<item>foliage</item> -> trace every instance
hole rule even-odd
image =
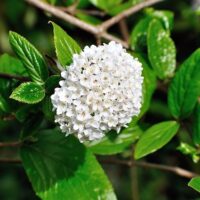
[[[15,134],[15,138],[20,141],[20,154],[16,154],[22,161],[22,165],[37,196],[42,199],[47,200],[55,199],[64,200],[68,198],[84,200],[93,199],[111,200],[118,199],[126,199],[124,195],[127,182],[120,185],[122,195],[116,193],[117,188],[113,179],[114,175],[106,176],[111,172],[101,162],[102,158],[108,159],[108,163],[115,159],[127,164],[141,163],[139,159],[164,163],[174,163],[180,164],[179,159],[183,159],[187,163],[186,167],[199,174],[200,138],[200,52],[199,45],[194,47],[185,55],[184,48],[180,48],[176,43],[175,31],[181,27],[180,22],[174,21],[174,13],[161,4],[158,9],[148,8],[136,14],[134,20],[128,18],[128,28],[132,30],[130,36],[130,55],[138,58],[143,67],[143,93],[142,106],[139,116],[133,118],[131,122],[118,133],[111,131],[107,133],[105,137],[97,141],[81,143],[73,136],[63,136],[54,120],[54,114],[50,97],[61,79],[60,71],[70,65],[74,54],[79,54],[84,45],[93,43],[93,39],[86,36],[76,28],[68,24],[51,22],[54,30],[45,38],[45,33],[41,30],[42,40],[36,42],[35,38],[27,39],[20,34],[12,31],[8,32],[10,46],[15,56],[4,53],[0,56],[0,129],[3,135],[4,130],[12,130]],[[89,0],[71,1],[47,0],[47,3],[58,6],[71,8],[76,7],[77,12],[73,13],[75,17],[91,25],[98,24],[104,21],[106,17],[112,17],[144,1],[141,0],[129,0],[125,1],[119,0]],[[154,177],[165,186],[169,177],[140,170],[138,175],[143,185],[145,181],[142,173],[150,173],[149,177]],[[14,23],[18,23],[17,20],[26,7],[22,2],[17,5],[10,19]],[[160,184],[152,179],[144,190],[142,198],[146,198],[146,191],[153,193]],[[200,193],[200,177],[192,177],[188,185]],[[188,10],[188,15],[184,17],[193,16],[193,20],[198,20],[197,14],[182,2],[183,9]],[[30,25],[34,17],[43,18],[35,11],[29,11],[27,19]],[[200,195],[186,187],[187,183],[181,180],[181,184],[189,191],[193,199]],[[188,27],[198,34],[198,28],[189,23]],[[88,12],[92,6],[98,14],[93,15]],[[0,136],[6,140],[13,139],[11,135]],[[49,44],[54,37],[54,52]],[[127,168],[123,166],[123,173],[127,173]],[[14,0],[10,0],[4,3],[7,5]],[[176,199],[186,199],[182,196]],[[47,24],[47,17],[43,23]],[[161,195],[160,199],[167,199]],[[18,28],[16,32],[22,32]],[[156,198],[151,196],[150,200]],[[169,155],[172,151],[173,156]],[[179,54],[184,56],[180,58]]]

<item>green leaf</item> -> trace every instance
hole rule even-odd
[[[93,25],[97,25],[101,23],[102,21],[96,17],[93,16],[85,13],[81,11],[77,11],[76,13],[76,17],[77,17],[83,21],[87,22],[88,23]]]
[[[162,122],[154,125],[145,131],[145,132],[140,139],[136,146],[135,153],[135,159],[138,159],[143,157],[156,151],[161,148],[170,141],[177,132],[179,128],[179,124],[177,122],[173,121],[165,121],[167,122]]]
[[[153,94],[156,88],[157,84],[156,76],[154,71],[148,66],[150,65],[147,61],[147,60],[144,55],[140,54],[138,54],[132,53],[134,57],[138,58],[139,60],[142,64],[143,69],[142,74],[144,78],[142,92],[143,93],[142,98],[142,107],[139,115],[138,116],[133,118],[132,123],[136,123],[148,110],[149,109],[152,97]]]
[[[23,65],[21,61],[18,59],[11,56],[7,54],[4,54],[0,56],[0,72],[3,73],[14,75],[20,75],[27,76],[26,70]]]
[[[96,154],[101,155],[111,155],[123,152],[124,150],[132,144],[139,138],[142,133],[142,130],[137,126],[132,126],[130,125],[129,127],[122,130],[121,133],[118,134],[114,131],[112,131],[106,134],[101,140],[92,142],[87,144],[86,144],[91,151]]]
[[[200,60],[200,49],[198,49],[184,62],[180,68],[176,73],[170,85],[168,95],[168,104],[172,115],[176,118],[185,118],[189,116],[193,110],[197,101],[197,99],[200,94],[200,64],[199,66]]]
[[[43,84],[45,80],[46,80],[48,76],[48,72],[46,64],[42,56],[34,46],[28,42],[25,38],[14,32],[9,31],[9,40],[13,50],[16,53],[23,63],[27,71],[33,82],[35,82],[39,84]]]
[[[68,65],[72,62],[73,54],[78,54],[81,52],[81,48],[79,46],[64,30],[59,26],[53,22],[51,22],[53,26],[54,34],[54,41],[56,52],[56,53],[58,60],[62,66],[66,67],[66,65]]]
[[[147,16],[158,19],[162,22],[163,25],[166,30],[172,30],[174,21],[174,16],[173,12],[166,10],[155,10],[151,8],[147,8],[149,9],[146,9],[146,12]]]
[[[112,187],[102,169],[91,152],[84,147],[77,139],[72,136],[65,137],[60,131],[54,130],[46,130],[37,134],[37,142],[30,144],[24,144],[21,149],[21,158],[27,174],[37,195],[44,200],[67,200],[65,199],[80,200],[98,199],[107,200],[115,200],[116,198],[113,192]]]
[[[139,60],[142,64],[143,70],[142,74],[144,78],[143,85],[142,107],[138,118],[139,118],[144,115],[144,114],[149,108],[151,101],[152,96],[156,88],[157,84],[156,76],[154,71],[148,66],[150,65],[147,61],[144,56],[138,54],[136,55]]]
[[[194,116],[193,132],[192,139],[193,137],[193,140],[196,145],[200,145],[200,102],[198,102],[195,109]]]
[[[152,19],[149,17],[145,17],[147,18],[144,18],[137,23],[133,29],[131,33],[131,39],[130,43],[131,45],[131,49],[135,51],[139,51],[143,49],[143,47],[147,45],[147,33],[149,25],[149,23],[150,23]]]
[[[148,56],[152,66],[155,71],[157,75],[160,79],[164,79],[173,76],[176,65],[176,51],[175,46],[167,31],[164,29],[160,21],[159,21],[155,19],[153,20],[152,20],[149,26],[147,37]]]
[[[188,184],[188,186],[189,186],[198,192],[200,192],[200,177],[194,177],[196,178],[192,178]]]
[[[32,82],[25,82],[27,83],[23,83],[15,89],[12,93],[10,97],[11,98],[18,101],[23,103],[34,104],[39,102],[43,99],[45,95],[45,91],[44,88],[37,84]]]

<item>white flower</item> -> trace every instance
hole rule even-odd
[[[64,71],[61,74],[64,80],[60,81],[60,87],[55,89],[55,93],[51,97],[54,110],[56,110],[56,114],[55,121],[60,124],[61,130],[67,134],[75,134],[79,139],[82,142],[86,140],[94,140],[102,138],[105,133],[113,129],[119,132],[121,128],[126,126],[131,120],[133,116],[137,116],[139,114],[141,106],[142,90],[142,84],[143,80],[141,63],[126,52],[121,45],[111,41],[109,44],[105,44],[97,47],[93,45],[90,47],[86,46],[82,52],[74,55],[72,64]]]

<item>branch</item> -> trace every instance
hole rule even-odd
[[[0,78],[13,79],[19,80],[20,81],[25,82],[29,81],[29,78],[27,77],[20,76],[3,73],[0,73]]]
[[[21,163],[21,160],[20,159],[16,159],[4,158],[0,158],[0,163],[8,163],[17,164]]]
[[[101,24],[102,25],[96,26],[92,25],[80,20],[73,16],[69,14],[64,12],[57,7],[51,5],[44,2],[40,0],[24,0],[27,2],[32,5],[45,11],[52,14],[52,15],[72,24],[82,29],[95,35],[103,38],[108,40],[112,40],[122,44],[125,48],[128,48],[128,43],[106,32],[107,29],[114,24],[118,22],[125,17],[126,17],[148,6],[161,1],[163,0],[148,0],[128,9],[116,16],[115,16]]]
[[[100,160],[100,162],[108,164],[116,164],[125,165],[129,167],[136,166],[146,168],[152,168],[171,172],[182,177],[188,178],[192,178],[200,175],[197,174],[192,172],[176,166],[170,166],[159,164],[152,163],[139,161],[133,161],[135,162],[130,161],[114,159],[110,159],[108,160]]]
[[[16,141],[12,142],[0,142],[0,147],[19,147],[21,145],[21,141]]]
[[[102,22],[101,28],[104,30],[106,30],[113,25],[117,23],[123,19],[143,9],[144,8],[152,5],[163,1],[164,0],[147,0],[145,1],[140,3],[126,10],[115,16],[110,19],[109,19],[103,23]]]

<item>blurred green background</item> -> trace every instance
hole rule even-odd
[[[30,41],[45,55],[54,56],[52,28],[48,23],[49,20],[53,20],[64,28],[82,45],[95,43],[95,38],[90,34],[83,31],[60,20],[54,18],[48,14],[43,12],[28,5],[22,0],[0,0],[0,54],[5,53],[13,54],[8,41],[8,31],[11,30],[18,32]],[[187,186],[188,180],[167,172],[160,171],[152,169],[148,169],[138,168],[131,172],[129,168],[121,166],[108,165],[104,164],[103,167],[110,178],[119,199],[122,200],[128,200],[132,199],[132,189],[136,182],[131,179],[131,173],[137,173],[138,191],[141,200],[200,200],[200,195],[196,192]],[[169,0],[155,6],[156,9],[167,9],[174,12],[175,16],[174,28],[172,32],[172,37],[176,45],[177,51],[177,60],[179,64],[196,49],[200,46],[200,13],[197,6],[194,5],[194,1],[188,0]],[[0,200],[34,200],[38,199],[34,193],[23,169],[20,164],[10,164],[0,163]],[[164,149],[160,150],[155,154],[148,156],[146,160],[150,162],[161,163],[165,163],[171,165],[178,165],[184,168],[200,172],[198,164],[194,164],[189,156],[187,157],[176,151],[176,147],[179,145],[176,137]],[[145,119],[143,119],[143,125],[147,122],[152,123],[168,119],[169,115],[166,106],[166,94],[160,91],[156,91],[154,95],[154,99],[148,112]],[[18,139],[20,127],[20,124],[15,121],[0,121],[0,141],[13,141]],[[14,148],[2,148],[0,151],[0,157],[12,157],[16,158],[18,155],[18,149]],[[140,17],[141,12],[128,18],[127,21],[130,32]],[[120,35],[117,24],[110,31]],[[69,5],[71,1],[60,1],[60,5]],[[89,3],[85,5],[87,9],[93,9],[95,8]],[[189,139],[183,134],[179,134],[182,140]]]

